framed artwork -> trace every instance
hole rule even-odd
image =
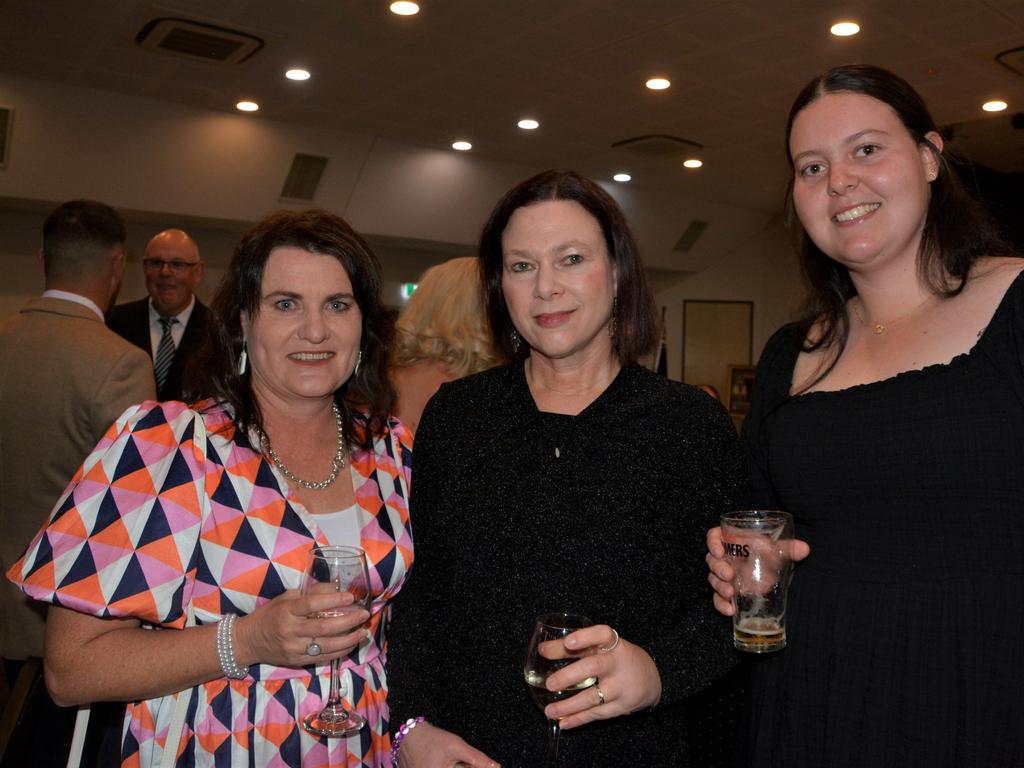
[[[694,385],[710,385],[719,393],[719,400],[728,405],[731,382],[729,378],[730,366],[751,365],[752,359],[753,303],[748,301],[723,301],[685,300],[683,310],[683,332],[682,381]]]
[[[750,411],[750,400],[753,390],[756,372],[756,367],[748,365],[729,365],[728,370],[728,388],[726,405],[729,412],[736,415],[744,415]]]

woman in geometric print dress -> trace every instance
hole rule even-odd
[[[122,766],[155,766],[161,761],[176,691],[189,696],[185,727],[176,749],[178,766],[385,766],[390,748],[384,644],[391,599],[399,592],[413,557],[407,503],[411,443],[400,424],[388,416],[394,397],[385,374],[391,322],[380,300],[380,267],[364,241],[340,218],[322,211],[271,214],[243,236],[215,299],[211,339],[195,373],[196,404],[148,402],[130,409],[113,425],[76,474],[49,521],[8,575],[31,596],[51,603],[45,673],[55,699],[65,705],[104,700],[129,700],[121,741]],[[302,596],[300,589],[313,544],[358,544],[368,553],[373,591],[373,609],[335,618],[309,618],[314,614],[352,601],[348,594]],[[326,702],[331,658],[340,658],[344,701],[367,718],[369,725],[348,739],[321,739],[306,732],[300,721]],[[218,626],[231,613],[238,619],[226,619],[240,678],[229,678],[217,650]],[[185,628],[189,603],[197,626]]]

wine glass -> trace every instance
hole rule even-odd
[[[547,705],[573,695],[597,683],[597,677],[589,677],[564,690],[550,691],[545,686],[548,676],[579,659],[581,655],[569,653],[561,643],[566,636],[579,629],[592,626],[593,622],[585,616],[565,613],[553,613],[538,616],[535,620],[524,663],[524,676],[534,702],[543,710]],[[549,735],[545,768],[553,768],[557,761],[560,730],[559,720],[548,719]],[[541,652],[563,657],[551,659]]]
[[[303,585],[303,593],[310,594],[325,592],[350,592],[355,601],[349,606],[334,610],[315,614],[315,619],[345,615],[361,608],[370,610],[371,600],[369,573],[365,551],[359,548],[343,546],[314,546],[312,553],[312,560]],[[330,684],[328,701],[320,712],[308,715],[302,722],[306,730],[319,736],[346,737],[357,733],[367,722],[364,716],[346,709],[340,693],[340,658],[335,658],[330,661]]]

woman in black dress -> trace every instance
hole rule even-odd
[[[792,583],[786,649],[754,664],[750,700],[747,766],[956,766],[1024,765],[1024,713],[1017,694],[1024,672],[1024,346],[1024,261],[1013,257],[967,194],[943,154],[943,141],[921,98],[907,83],[884,69],[845,65],[810,82],[792,108],[786,137],[793,173],[789,208],[800,238],[803,269],[812,291],[802,320],[777,332],[761,356],[753,405],[744,430],[754,505],[787,509],[795,515],[802,561]],[[708,532],[708,562],[719,611],[731,615],[731,570],[724,560],[719,530]]]
[[[615,201],[595,183],[571,173],[550,171],[521,183],[500,201],[483,232],[480,249],[491,330],[512,364],[443,385],[424,412],[416,438],[416,477],[410,497],[418,550],[411,595],[396,608],[390,636],[389,671],[393,727],[416,716],[426,717],[401,738],[400,765],[404,768],[451,768],[454,764],[540,766],[545,750],[545,718],[530,699],[522,664],[535,615],[558,611],[581,612],[597,624],[570,635],[567,644],[594,652],[548,678],[548,688],[562,691],[593,675],[598,683],[546,709],[547,716],[562,719],[561,767],[684,766],[689,765],[682,702],[735,664],[726,625],[709,604],[702,557],[705,528],[731,505],[742,482],[742,459],[734,429],[725,411],[701,391],[656,375],[635,363],[658,341],[652,298],[628,227]]]

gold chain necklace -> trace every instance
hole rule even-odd
[[[272,447],[266,433],[260,432],[260,441],[276,467],[286,478],[309,490],[322,490],[327,488],[335,482],[339,472],[345,465],[344,453],[345,453],[344,429],[341,415],[337,404],[332,402],[332,410],[336,423],[338,439],[337,450],[332,461],[331,472],[325,480],[318,482],[306,481],[296,476],[286,467]]]
[[[923,300],[910,310],[904,314],[892,320],[885,323],[873,323],[866,320],[861,311],[862,300],[859,295],[851,303],[855,314],[858,320],[863,327],[871,329],[874,335],[883,335],[889,327],[909,318],[918,312],[926,303],[930,302],[933,296],[929,295]]]

